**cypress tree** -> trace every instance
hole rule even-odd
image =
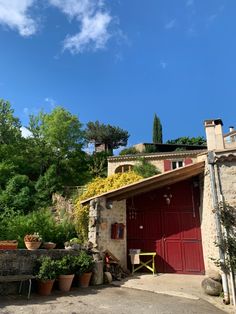
[[[153,128],[153,143],[161,143],[163,142],[162,135],[162,127],[159,117],[158,118],[156,114],[154,115]]]

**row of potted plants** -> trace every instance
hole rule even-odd
[[[39,294],[44,295],[49,295],[53,287],[54,282],[57,277],[58,280],[58,285],[60,290],[65,292],[70,290],[74,276],[78,275],[81,287],[88,287],[91,277],[94,264],[93,258],[85,251],[81,251],[78,256],[66,255],[60,259],[54,260],[47,256],[42,257],[39,259],[37,275],[36,275]]]

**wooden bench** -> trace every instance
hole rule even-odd
[[[30,296],[32,283],[32,279],[33,279],[36,277],[32,275],[7,275],[3,276],[0,276],[0,283],[18,282],[20,282],[19,291],[19,295],[21,292],[23,282],[28,281],[29,283],[28,293],[27,297],[29,300]]]

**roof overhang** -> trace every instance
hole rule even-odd
[[[117,201],[131,197],[140,194],[159,188],[179,182],[190,178],[200,174],[204,172],[205,165],[204,161],[173,170],[157,175],[120,188],[113,190],[107,192],[99,195],[94,196],[88,199],[81,201],[81,204],[85,204],[94,199],[103,197],[107,199],[108,201],[112,201],[116,200]]]

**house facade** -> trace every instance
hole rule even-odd
[[[89,240],[102,251],[108,249],[119,259],[124,267],[129,267],[129,249],[140,249],[147,252],[157,252],[155,262],[157,271],[162,272],[192,274],[203,274],[216,267],[212,258],[219,258],[218,248],[213,244],[217,241],[215,206],[214,199],[227,201],[231,206],[236,206],[236,142],[234,141],[236,132],[232,130],[224,136],[222,132],[222,120],[206,120],[205,124],[208,149],[204,151],[192,152],[188,156],[183,152],[174,152],[165,156],[159,153],[155,156],[159,163],[159,168],[164,171],[160,174],[84,201],[82,203],[90,203],[90,215]],[[180,167],[165,169],[165,160],[169,160],[169,163],[180,158],[184,160],[191,159],[191,163],[185,163]],[[128,156],[119,162],[132,162],[132,156]],[[109,160],[110,164],[116,164],[116,160]],[[119,167],[118,163],[113,167],[113,171]],[[117,232],[115,238],[113,233],[114,227]],[[213,185],[212,178],[213,173],[215,180]],[[160,162],[164,166],[161,169]]]

